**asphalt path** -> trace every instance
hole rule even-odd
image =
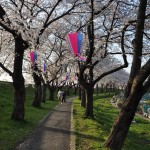
[[[72,102],[73,98],[70,98],[66,100],[66,103],[60,104],[57,106],[56,107],[53,112],[50,112],[47,117],[43,120],[34,132],[24,141],[17,146],[15,150],[71,150],[75,149],[74,140],[72,137],[73,135],[73,130],[71,122],[72,118]]]

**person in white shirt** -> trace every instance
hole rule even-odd
[[[59,89],[57,96],[60,104],[62,104],[62,96],[63,92],[60,90]]]

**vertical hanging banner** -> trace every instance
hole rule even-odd
[[[30,59],[33,64],[37,58],[37,53],[33,51],[31,51],[30,54]]]
[[[76,32],[68,34],[68,39],[70,46],[71,49],[73,54],[76,55],[77,55],[78,51],[78,34]]]
[[[67,39],[69,43],[70,47],[71,50],[74,55],[78,57],[78,59],[80,59],[82,61],[86,61],[86,59],[79,54],[81,54],[81,50],[82,42],[83,38],[81,33],[73,32],[75,33],[71,33],[67,34]]]
[[[64,80],[68,81],[66,80],[70,80],[68,79],[70,78],[68,73],[67,73],[64,79]]]
[[[43,72],[45,73],[47,68],[46,69],[46,64],[44,63],[42,67]]]
[[[37,54],[34,50],[34,61],[37,60]]]
[[[78,53],[80,56],[81,52],[82,40],[83,38],[81,33],[79,31],[78,36]]]
[[[68,74],[67,76],[66,74],[65,80],[67,81],[69,78]]]

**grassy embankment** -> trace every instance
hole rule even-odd
[[[75,132],[76,136],[76,144],[77,150],[103,150],[107,149],[103,147],[103,143],[107,138],[111,129],[113,121],[115,119],[119,112],[119,110],[113,107],[110,103],[110,102],[112,95],[107,95],[105,94],[94,98],[94,110],[95,118],[94,120],[85,118],[84,115],[85,109],[80,106],[80,101],[77,99],[74,100],[74,107],[73,105],[74,111]],[[135,119],[136,123],[132,123],[127,137],[124,145],[123,150],[150,150],[150,121],[145,120],[136,116],[135,115],[134,121]]]
[[[36,108],[31,106],[34,94],[34,90],[31,86],[27,87],[26,92],[25,111],[25,120],[22,122],[16,122],[11,120],[11,115],[13,108],[13,88],[12,83],[0,82],[0,150],[12,150],[15,146],[16,144],[20,142],[26,137],[36,128],[39,123],[50,111],[54,109],[58,102],[59,101],[48,101],[48,100],[43,104],[42,102],[42,107],[40,108]]]

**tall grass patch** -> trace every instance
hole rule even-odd
[[[33,100],[34,94],[34,90],[32,86],[28,86],[26,89],[26,93],[25,110],[25,120],[22,122],[18,122],[11,120],[11,115],[13,108],[13,88],[12,83],[2,82],[0,82],[0,150],[13,150],[16,145],[22,141],[37,127],[39,123],[49,112],[53,110],[58,103],[58,101],[51,101],[47,100],[46,103],[42,103],[42,107],[40,108],[36,108],[31,105]]]
[[[95,96],[94,99],[94,112],[95,118],[93,119],[86,118],[84,114],[85,114],[85,108],[81,107],[80,105],[80,101],[79,99],[75,99],[73,103],[74,121],[75,125],[76,145],[77,150],[106,150],[103,145],[109,134],[113,123],[115,119],[118,115],[120,110],[115,108],[111,105],[110,101],[113,95],[107,94],[101,94],[103,95]],[[150,148],[150,121],[141,118],[136,116],[134,119],[136,123],[132,123],[127,137],[125,143],[123,147],[123,150],[149,150]]]

